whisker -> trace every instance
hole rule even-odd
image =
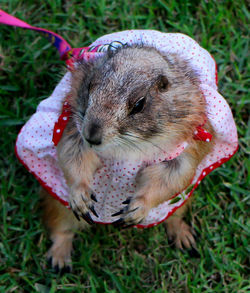
[[[137,150],[138,150],[143,153],[145,153],[142,149],[137,146],[139,145],[137,145],[132,141],[126,138],[127,137],[118,136],[119,140],[120,138],[121,143],[126,145],[126,146],[130,148],[132,147]]]
[[[164,150],[160,147],[152,142],[144,138],[128,133],[125,133],[125,136],[127,136],[135,138],[146,142],[151,144],[159,149],[159,150],[164,151],[166,150]],[[128,140],[131,142],[132,142],[132,140]],[[164,137],[166,136],[161,136]]]

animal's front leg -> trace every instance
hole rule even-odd
[[[142,222],[147,216],[150,210],[162,203],[183,190],[188,186],[194,176],[197,162],[190,154],[186,153],[173,160],[156,165],[147,167],[137,174],[137,189],[135,195],[123,203],[127,205],[122,210],[113,216],[121,215],[121,218],[115,224],[132,225]]]
[[[64,172],[67,181],[70,188],[70,202],[71,208],[77,218],[79,219],[79,216],[86,220],[89,224],[93,223],[90,213],[90,211],[96,216],[98,217],[94,209],[93,203],[96,201],[95,195],[91,188],[92,184],[93,176],[96,170],[100,166],[100,162],[98,158],[95,153],[90,150],[84,152],[80,158],[71,163],[70,167]]]
[[[64,136],[58,145],[57,149],[58,153],[59,162],[70,190],[69,199],[71,208],[77,219],[81,217],[86,220],[90,224],[94,223],[89,212],[91,212],[96,216],[98,216],[95,211],[93,205],[94,201],[96,201],[95,195],[91,188],[94,173],[101,165],[100,160],[94,152],[90,149],[86,148],[82,145],[81,141],[68,139],[68,136]]]

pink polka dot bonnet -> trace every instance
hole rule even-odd
[[[88,59],[105,53],[111,43],[114,48],[123,44],[130,45],[140,43],[157,48],[160,52],[177,54],[186,59],[198,75],[200,82],[200,87],[205,99],[207,116],[216,132],[216,137],[212,137],[204,128],[198,127],[194,134],[196,138],[210,143],[211,139],[215,141],[213,151],[206,156],[199,165],[190,186],[184,191],[150,211],[146,219],[136,227],[141,228],[154,226],[162,222],[171,215],[186,202],[205,176],[231,158],[237,150],[238,146],[237,131],[230,108],[226,101],[217,91],[217,74],[215,61],[207,51],[199,46],[197,42],[185,35],[177,33],[166,33],[150,30],[129,30],[106,35],[98,39],[88,48],[71,49],[66,46],[64,51],[60,52],[62,59],[66,59],[69,70],[56,87],[51,96],[41,102],[38,106],[36,111],[22,128],[18,136],[16,144],[16,155],[22,163],[37,179],[46,190],[68,208],[68,188],[63,173],[58,164],[56,146],[70,117],[70,109],[66,101],[67,95],[70,89],[71,71],[75,62],[81,58]],[[94,175],[93,188],[97,198],[95,209],[99,217],[92,217],[95,222],[106,224],[111,223],[118,218],[110,216],[120,210],[123,201],[127,199],[129,195],[133,196],[136,187],[135,177],[139,169],[145,167],[148,163],[153,164],[166,160],[170,160],[178,156],[188,145],[188,141],[185,141],[175,147],[175,149],[152,154],[152,158],[133,160],[115,160],[111,158],[101,158],[102,166]],[[20,26],[16,24],[10,24]]]

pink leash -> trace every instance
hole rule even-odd
[[[69,45],[67,41],[59,35],[51,31],[41,28],[32,26],[21,20],[7,13],[0,9],[0,24],[6,24],[4,25],[14,26],[36,31],[40,33],[44,36],[55,46],[58,51],[60,55],[60,59],[65,61],[70,71],[74,68],[73,63],[76,61],[83,58],[87,60],[93,58],[97,54],[101,54],[96,52],[98,47],[92,48],[87,47],[77,48],[73,48]]]
[[[52,43],[57,49],[60,55],[60,58],[63,60],[68,59],[64,56],[68,54],[66,53],[72,49],[71,47],[62,37],[55,33],[48,30],[36,27],[34,27],[19,19],[13,16],[12,16],[0,9],[0,23],[7,25],[20,27],[26,29],[37,31],[43,34],[48,40],[52,42]]]

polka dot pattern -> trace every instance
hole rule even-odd
[[[142,228],[154,226],[163,221],[183,205],[200,183],[203,178],[216,168],[226,161],[236,152],[238,145],[237,132],[230,108],[224,98],[217,92],[216,77],[216,65],[210,54],[190,38],[182,34],[169,34],[153,31],[132,30],[112,34],[101,37],[91,45],[95,47],[116,41],[129,44],[140,43],[155,47],[164,53],[176,53],[189,60],[190,64],[196,71],[200,80],[200,87],[206,101],[207,115],[217,134],[213,139],[204,129],[194,132],[194,138],[209,142],[214,139],[215,144],[213,151],[205,157],[198,167],[192,182],[193,186],[191,191],[185,191],[151,210],[144,222],[136,226]],[[69,71],[55,89],[50,97],[40,103],[36,112],[24,126],[18,136],[16,146],[16,154],[24,165],[50,193],[68,207],[68,189],[62,172],[58,165],[55,145],[60,139],[69,116],[65,115],[65,100],[69,91],[71,74]],[[94,207],[100,218],[93,217],[96,222],[109,223],[117,219],[110,216],[120,210],[122,201],[133,195],[136,189],[135,176],[140,169],[152,164],[156,164],[166,160],[170,160],[178,156],[187,146],[187,142],[183,142],[174,149],[166,152],[154,153],[149,157],[131,161],[113,160],[101,157],[102,166],[94,175],[93,188],[96,193],[98,201]],[[73,51],[86,60],[94,58],[94,54],[103,54],[101,53],[86,52],[85,48],[73,49]],[[71,59],[67,65],[73,66]]]
[[[68,205],[68,188],[62,171],[58,165],[57,160],[56,148],[52,140],[54,127],[57,122],[62,110],[65,97],[69,92],[71,73],[67,73],[55,89],[50,97],[42,101],[39,105],[36,112],[22,128],[18,136],[16,144],[16,154],[20,160],[25,166],[52,195],[57,198],[66,205]]]
[[[124,201],[135,193],[136,187],[135,178],[139,170],[145,168],[146,166],[156,164],[168,160],[176,158],[185,149],[188,144],[185,142],[176,147],[174,150],[168,150],[168,152],[154,153],[150,156],[136,160],[111,160],[106,158],[102,158],[102,166],[95,174],[93,182],[93,189],[96,195],[98,201],[95,205],[95,209],[99,216],[98,218],[93,216],[94,220],[98,221],[102,220],[102,222],[108,223],[117,219],[110,216],[121,209],[122,203]],[[104,205],[106,209],[102,209]]]
[[[210,86],[215,89],[217,88],[216,81],[216,66],[215,62],[211,56],[206,50],[199,46],[199,44],[191,38],[183,34],[177,33],[163,33],[158,31],[152,30],[130,30],[109,34],[104,36],[96,40],[91,46],[97,46],[111,43],[115,41],[126,43],[130,45],[138,43],[142,43],[148,46],[154,47],[165,54],[175,53],[188,60],[193,69],[195,70],[199,77],[201,82],[206,84]]]

